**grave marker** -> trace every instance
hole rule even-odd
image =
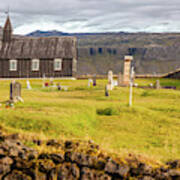
[[[27,89],[30,90],[32,89],[30,84],[29,80],[26,81],[27,87]]]
[[[109,94],[108,89],[108,85],[106,85],[105,88],[105,96],[107,96],[108,98]]]
[[[130,76],[131,62],[133,59],[133,57],[131,56],[125,56],[124,63],[124,68],[123,81],[123,85],[128,86],[130,85]]]
[[[21,84],[18,82],[13,81],[12,83],[11,81],[10,88],[10,101],[16,102],[19,101],[23,101],[23,99],[21,97]]]
[[[59,82],[57,85],[58,92],[59,91],[61,90],[61,86]]]
[[[156,80],[156,84],[155,85],[156,89],[160,89],[161,88],[160,83],[160,81],[158,80]]]
[[[93,84],[93,80],[92,79],[88,79],[88,87],[91,87],[91,84]]]
[[[96,83],[96,75],[94,75],[93,78],[93,86],[94,86],[98,85]]]
[[[113,73],[114,72],[110,71],[108,73],[108,87],[107,85],[108,90],[113,90],[114,86],[113,79]]]

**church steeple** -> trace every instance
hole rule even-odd
[[[12,31],[12,27],[9,15],[8,14],[3,30],[3,42],[10,42],[11,41]]]

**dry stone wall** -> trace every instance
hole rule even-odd
[[[153,167],[142,162],[136,158],[130,158],[125,161],[114,159],[106,154],[103,154],[100,150],[99,146],[90,141],[86,143],[87,149],[84,153],[80,146],[81,146],[79,142],[67,141],[60,143],[55,140],[49,140],[45,142],[38,140],[33,141],[37,146],[41,146],[43,142],[47,147],[64,150],[56,153],[52,152],[47,153],[41,152],[41,153],[31,148],[27,147],[22,144],[18,138],[18,135],[13,135],[5,136],[1,134],[0,137],[0,179],[9,180],[78,180],[109,180],[132,179],[146,180],[161,179],[167,180],[180,179],[180,171],[178,170],[180,167],[180,161],[175,161],[169,162],[164,166],[160,166],[157,168],[153,168]]]

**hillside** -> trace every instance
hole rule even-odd
[[[44,36],[76,36],[78,39],[78,51],[79,55],[78,68],[78,74],[106,74],[109,69],[112,69],[115,73],[122,72],[123,66],[123,61],[124,55],[134,55],[134,62],[137,74],[157,74],[166,73],[180,67],[180,34],[176,33],[127,33],[123,32],[115,33],[72,33],[74,34],[60,32],[56,31],[50,31],[44,32],[40,31],[36,31],[28,35],[37,37]]]

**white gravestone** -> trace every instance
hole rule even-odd
[[[114,86],[113,79],[113,73],[114,72],[110,71],[108,73],[108,85],[107,86],[108,90],[113,90]]]
[[[27,89],[29,90],[33,89],[32,88],[29,81],[27,79],[26,83],[27,85]]]
[[[88,87],[91,87],[92,83],[93,85],[93,80],[92,79],[88,79]]]

